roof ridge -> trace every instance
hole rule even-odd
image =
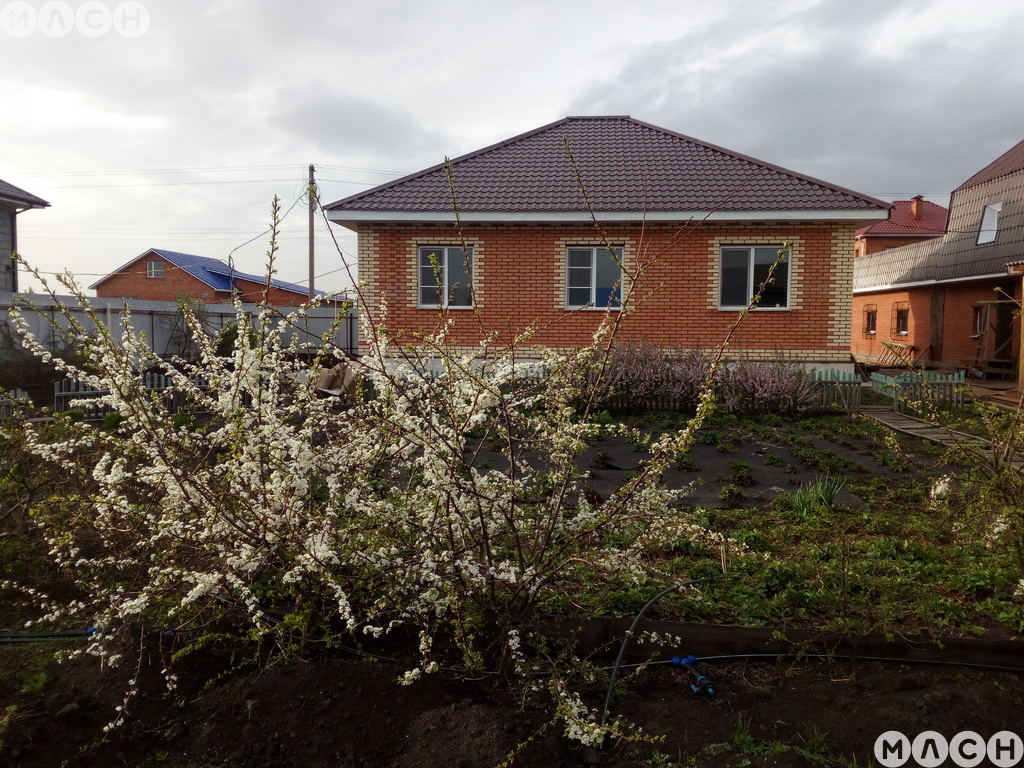
[[[581,176],[594,210],[625,215],[656,211],[665,216],[680,212],[727,210],[738,212],[773,211],[873,211],[892,207],[888,202],[628,116],[568,116],[326,205],[328,211],[421,213],[446,216],[457,206],[462,212],[475,214],[554,215],[581,212],[586,206],[576,176]],[[561,146],[568,142],[569,153]]]
[[[963,183],[953,190],[955,192],[1000,178],[1024,169],[1024,140],[1018,142],[970,177]]]
[[[853,189],[826,181],[783,166],[740,153],[723,146],[675,131],[670,128],[663,128],[634,118],[630,118],[633,122],[651,129],[674,136],[701,146],[705,146],[716,152],[765,168],[814,184],[827,189],[836,189],[856,198],[886,207],[891,208],[891,204],[883,200],[859,193]]]
[[[417,172],[411,173],[404,176],[350,196],[327,206],[328,211],[348,201],[366,195],[373,194],[427,175],[451,165],[462,162],[545,131],[557,125],[576,118],[562,118],[551,123],[454,158],[445,157],[444,161]]]

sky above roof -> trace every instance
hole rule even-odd
[[[84,286],[152,247],[233,260],[239,270],[263,271],[272,196],[277,195],[286,214],[279,239],[277,277],[305,285],[308,273],[307,212],[303,198],[309,163],[315,164],[322,201],[327,203],[571,115],[627,115],[887,201],[920,195],[944,205],[953,189],[1024,138],[1024,101],[1014,98],[1024,66],[1024,5],[1017,0],[734,0],[517,0],[401,0],[282,3],[269,0],[133,0],[133,18],[116,18],[122,0],[65,0],[80,18],[63,28],[43,0],[0,1],[0,178],[50,202],[52,207],[19,214],[19,251],[46,273],[70,270]],[[316,288],[342,290],[351,282],[343,263],[355,264],[356,237],[335,226],[340,255],[322,218],[316,225]],[[111,11],[110,28],[103,33],[103,9]],[[38,23],[28,32],[25,6]]]

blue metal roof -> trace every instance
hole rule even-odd
[[[152,248],[110,274],[115,274],[149,253],[156,254],[209,286],[216,291],[231,292],[234,280],[242,279],[265,285],[267,280],[266,275],[256,275],[231,268],[227,263],[218,259],[156,248]],[[309,292],[305,286],[275,279],[271,279],[271,286],[306,296]],[[89,287],[93,289],[108,278],[104,277]],[[315,295],[324,295],[323,291],[316,290]]]

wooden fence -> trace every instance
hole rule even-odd
[[[813,375],[820,393],[819,405],[823,407],[837,406],[852,410],[859,409],[861,405],[861,397],[863,380],[858,373],[834,369],[813,371]]]
[[[871,375],[872,390],[892,398],[895,410],[899,412],[908,411],[912,403],[925,401],[936,403],[943,403],[956,407],[964,405],[965,372],[961,371],[953,374],[943,374],[926,371],[910,371],[891,377],[876,372]]]

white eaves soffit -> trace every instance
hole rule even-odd
[[[589,222],[595,218],[603,222],[626,221],[767,221],[880,221],[888,218],[888,210],[767,210],[761,211],[657,211],[639,213],[626,211],[602,212],[596,210],[592,216],[588,211],[547,212],[459,212],[458,219],[464,222]],[[456,217],[450,212],[375,211],[355,210],[327,210],[328,220],[339,223],[380,222],[454,222]]]

